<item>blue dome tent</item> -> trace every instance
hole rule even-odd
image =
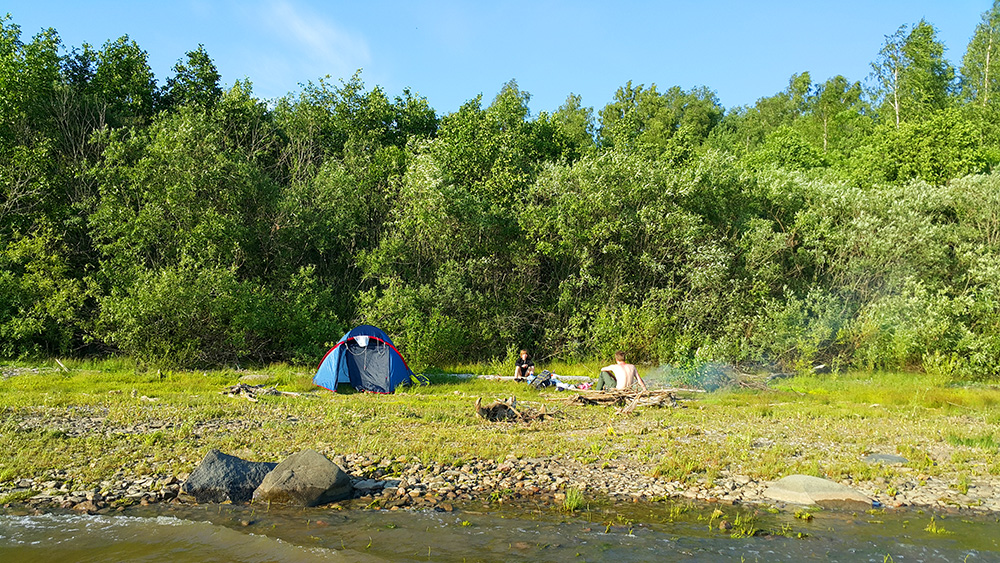
[[[353,329],[343,336],[337,344],[327,352],[320,364],[318,370],[313,379],[314,384],[336,392],[337,384],[348,383],[358,390],[379,393],[393,393],[396,387],[410,383],[413,374],[387,335],[378,328],[368,325],[362,325]]]

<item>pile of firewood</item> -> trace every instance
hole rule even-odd
[[[555,413],[548,413],[543,403],[537,410],[525,405],[518,405],[516,398],[512,396],[508,399],[498,401],[483,407],[481,398],[477,398],[475,405],[476,414],[481,418],[494,422],[529,422],[553,417]]]

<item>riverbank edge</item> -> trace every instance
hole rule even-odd
[[[457,467],[438,463],[425,464],[411,458],[378,458],[355,454],[327,455],[352,477],[353,498],[323,506],[334,509],[367,509],[380,510],[425,509],[450,512],[460,506],[478,502],[498,506],[508,503],[529,503],[556,511],[569,511],[589,502],[615,507],[618,503],[657,502],[684,502],[711,507],[732,506],[753,509],[800,511],[819,507],[775,502],[763,494],[771,482],[723,472],[710,484],[703,479],[693,484],[651,477],[648,469],[619,463],[585,465],[570,459],[509,457],[503,461],[473,460]],[[0,507],[37,513],[65,510],[83,514],[104,514],[123,511],[131,506],[167,503],[195,503],[180,492],[187,474],[129,477],[120,472],[87,489],[74,489],[64,471],[52,474],[0,483]],[[969,483],[964,493],[939,478],[912,472],[914,479],[888,491],[884,483],[841,481],[874,500],[872,509],[911,509],[1000,515],[1000,501],[994,492],[1000,489],[1000,482]]]

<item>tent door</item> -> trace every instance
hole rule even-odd
[[[351,340],[346,343],[348,353],[345,356],[351,383],[358,389],[385,393],[389,392],[390,355],[388,351],[388,346],[377,341],[369,341],[367,346],[361,346]]]

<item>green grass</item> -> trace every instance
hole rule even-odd
[[[26,490],[4,495],[0,495],[0,506],[10,503],[17,503],[22,502],[30,498],[36,494],[36,491],[30,490]]]
[[[956,446],[963,446],[987,450],[996,450],[1000,449],[1000,442],[997,441],[993,434],[989,434],[972,436],[962,436],[954,434],[949,434],[946,439],[949,444]]]
[[[63,360],[68,372],[51,366],[37,374],[25,373],[6,379],[0,387],[0,448],[13,454],[0,459],[0,481],[37,476],[64,469],[83,484],[97,482],[117,472],[177,474],[191,470],[211,447],[251,460],[278,461],[303,447],[329,455],[356,453],[426,462],[461,463],[475,458],[501,460],[507,457],[562,457],[595,464],[630,464],[649,474],[688,483],[736,473],[765,481],[796,472],[836,479],[885,479],[884,490],[897,485],[904,469],[946,478],[964,489],[979,476],[1000,473],[1000,457],[995,440],[1000,434],[1000,387],[957,387],[940,378],[922,375],[860,373],[790,378],[767,390],[725,390],[688,396],[680,409],[641,408],[630,416],[617,416],[613,408],[568,406],[553,399],[566,395],[506,381],[456,378],[447,373],[490,373],[491,365],[460,365],[430,375],[430,386],[403,388],[393,395],[330,392],[311,386],[312,367],[273,365],[250,370],[174,371],[146,367],[124,360],[89,362]],[[477,397],[487,402],[513,396],[521,403],[557,412],[557,418],[529,424],[496,424],[477,419],[472,408]],[[243,379],[303,394],[299,396],[262,397],[258,403],[220,395],[220,390]],[[871,452],[898,453],[910,460],[905,468],[866,464],[860,458]],[[62,416],[96,419],[100,431],[77,437],[60,423]],[[600,363],[545,366],[564,375],[595,374]],[[154,428],[147,426],[154,421],[169,424]]]
[[[567,512],[574,512],[580,509],[584,503],[584,498],[583,494],[579,489],[573,488],[568,488],[565,493],[565,496],[562,507]]]

